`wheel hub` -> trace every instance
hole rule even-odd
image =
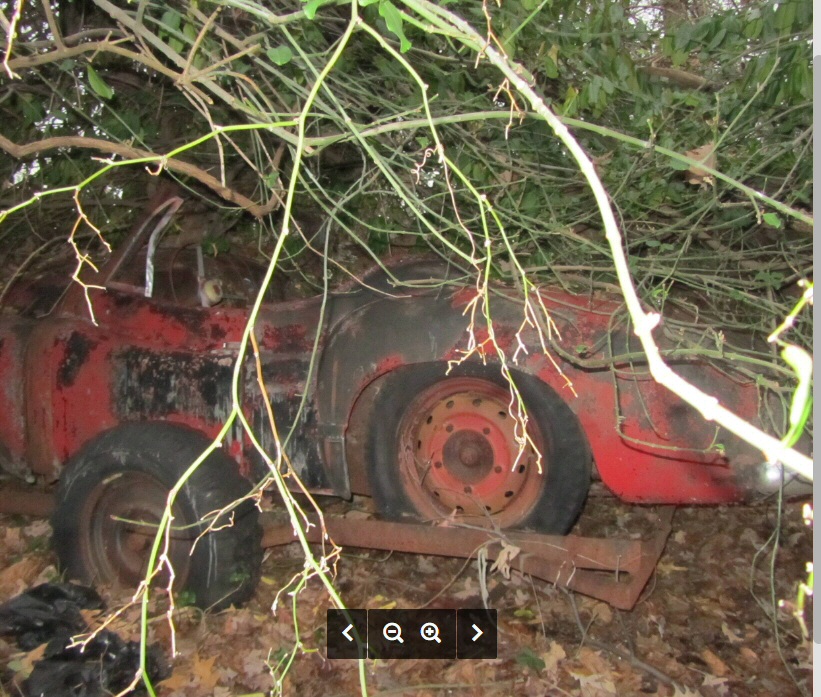
[[[128,472],[101,484],[92,493],[81,515],[81,541],[87,567],[96,570],[99,583],[135,587],[142,580],[158,524],[165,508],[167,492],[163,486],[150,476],[137,472]],[[168,555],[172,562],[176,576],[184,580],[188,574],[188,541],[177,540],[177,534],[171,533],[169,541]],[[185,520],[175,505],[175,519]]]
[[[449,437],[443,448],[443,464],[452,475],[457,478],[469,483],[477,482],[484,478],[493,467],[494,455],[492,446],[482,434],[469,430],[460,430]]]
[[[521,424],[508,412],[509,394],[507,388],[490,381],[471,378],[458,378],[435,385],[422,394],[408,410],[410,415],[401,427],[403,447],[400,461],[407,492],[417,510],[432,518],[449,517],[454,511],[474,518],[476,522],[490,524],[492,515],[494,523],[506,527],[525,517],[538,499],[544,483],[544,475],[538,472],[534,450],[529,441],[521,448]],[[535,446],[544,449],[540,440]]]

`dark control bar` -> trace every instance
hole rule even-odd
[[[363,610],[327,610],[327,658],[332,659],[356,659],[360,658],[403,659],[495,659],[497,655],[497,610],[473,609],[445,610]]]

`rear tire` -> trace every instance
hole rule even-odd
[[[529,438],[542,455],[542,473],[538,472],[536,451],[530,445],[521,453],[516,437],[517,421],[509,414],[510,390],[498,367],[464,363],[445,376],[446,364],[436,363],[403,369],[384,379],[374,403],[367,452],[371,488],[378,511],[384,518],[399,519],[407,515],[422,520],[440,520],[454,515],[467,524],[531,530],[551,534],[564,534],[571,528],[582,509],[590,484],[592,458],[587,441],[576,416],[552,389],[531,375],[514,371],[512,376],[527,409]]]
[[[59,481],[56,509],[52,519],[54,544],[61,565],[71,577],[93,584],[134,587],[143,579],[156,528],[166,504],[167,494],[180,477],[208,446],[210,441],[194,429],[166,423],[135,423],[122,425],[98,436],[69,461]],[[173,593],[203,609],[219,609],[246,601],[253,593],[259,578],[262,555],[261,540],[262,532],[254,504],[246,500],[214,522],[212,531],[200,536],[208,526],[203,517],[232,504],[249,492],[252,485],[239,474],[237,463],[221,450],[216,450],[203,461],[177,495],[174,505],[169,555],[175,573]],[[167,575],[154,583],[158,588],[167,585]]]

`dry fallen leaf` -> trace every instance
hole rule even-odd
[[[673,572],[684,571],[688,571],[687,567],[676,566],[673,562],[661,562],[657,564],[657,572],[663,574],[667,574]]]
[[[502,541],[502,549],[491,567],[491,573],[497,569],[501,572],[505,579],[509,579],[511,570],[510,564],[520,552],[520,548]]]
[[[607,604],[602,602],[597,602],[593,610],[593,614],[605,624],[609,624],[612,622],[613,616],[611,607]]]
[[[751,664],[755,664],[759,662],[759,657],[753,650],[745,646],[740,648],[739,652],[742,659]]]
[[[0,598],[10,598],[19,594],[28,588],[32,580],[39,572],[42,565],[40,560],[35,556],[30,556],[24,558],[8,567],[0,571]]]
[[[727,684],[727,678],[721,678],[711,675],[706,675],[701,686],[714,688],[718,693],[720,695],[725,695],[729,692],[729,687]]]
[[[717,162],[715,151],[715,143],[709,142],[684,154],[688,157],[701,162],[705,165],[714,169]],[[712,175],[702,168],[692,164],[687,171],[687,182],[694,185],[699,185],[705,182],[709,183],[713,181]]]
[[[578,658],[590,674],[599,673],[605,673],[610,671],[611,667],[607,660],[602,657],[600,653],[584,645],[578,652]]]
[[[554,674],[557,672],[559,662],[566,659],[566,653],[562,646],[556,642],[551,642],[549,650],[541,654],[541,657],[545,664],[545,669],[548,674]]]
[[[213,666],[216,660],[216,656],[211,656],[203,660],[198,654],[194,659],[193,672],[200,686],[208,690],[213,690],[219,680],[219,675]]]
[[[600,674],[586,675],[571,671],[571,675],[579,681],[580,691],[581,697],[609,697],[617,695],[615,684],[607,675]]]
[[[45,520],[36,520],[36,521],[28,525],[24,528],[23,533],[26,537],[31,538],[51,537],[52,531],[51,525]]]
[[[159,685],[170,690],[177,690],[188,686],[191,682],[191,678],[187,671],[180,668],[176,668],[169,677],[159,683]]]
[[[741,643],[745,640],[742,636],[736,633],[731,630],[726,622],[722,622],[721,627],[723,635],[729,640],[731,644],[736,644]]]
[[[728,667],[720,658],[709,649],[705,648],[701,653],[701,657],[715,675],[720,677],[726,675],[728,672]]]
[[[674,684],[674,692],[673,697],[701,697],[700,693],[695,690],[690,690],[689,688],[681,686]]]

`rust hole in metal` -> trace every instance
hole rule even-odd
[[[477,407],[481,406],[482,402],[482,400],[478,398],[477,398],[472,401],[472,405],[475,407]]]
[[[483,427],[483,432],[485,435],[489,435],[491,431],[490,432],[490,428],[486,427],[484,429]]]
[[[455,429],[454,428],[452,424],[448,424],[450,425],[447,425],[445,430],[450,433],[451,432]]]
[[[504,493],[505,498],[511,498],[514,494],[514,492],[509,490]]]
[[[518,468],[518,474],[519,472],[521,474],[525,472],[525,468],[526,469],[524,464],[520,464]]]
[[[453,400],[449,400],[445,405],[447,409],[452,409],[454,405],[454,401]]]
[[[441,461],[437,461],[434,463],[434,467],[436,468],[440,468],[443,466]]]
[[[472,492],[472,487],[468,486],[465,486],[464,488],[464,492],[467,494],[471,494]]]

